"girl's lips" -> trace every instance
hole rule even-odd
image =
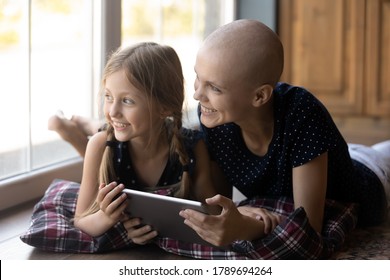
[[[112,122],[113,127],[117,130],[123,130],[129,126],[129,124],[122,123],[118,122]]]

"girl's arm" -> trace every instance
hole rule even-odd
[[[106,141],[107,137],[105,132],[99,132],[92,137],[88,143],[84,161],[82,181],[76,207],[75,220],[74,222],[75,226],[92,236],[98,236],[104,233],[122,218],[122,213],[126,205],[122,202],[126,200],[126,195],[121,196],[113,201],[113,198],[120,193],[124,186],[117,186],[113,183],[107,185],[103,184],[99,185],[98,178],[100,165],[106,145]],[[95,200],[99,202],[97,211],[89,212],[86,216],[85,213],[88,210]],[[104,212],[101,208],[105,210]]]
[[[294,204],[295,208],[303,207],[308,217],[310,224],[317,232],[321,233],[322,227],[325,203],[327,184],[327,176],[328,154],[327,152],[301,166],[293,168],[293,190]]]

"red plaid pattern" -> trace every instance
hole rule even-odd
[[[356,226],[357,218],[357,206],[353,204],[343,204],[330,200],[326,200],[323,231],[321,235],[317,234],[308,222],[306,214],[303,208],[295,209],[292,200],[287,198],[272,199],[268,198],[246,200],[241,205],[246,204],[255,207],[263,207],[276,212],[286,217],[283,223],[277,226],[272,233],[261,239],[252,242],[246,241],[236,241],[226,248],[222,248],[186,243],[167,238],[159,238],[155,241],[157,245],[168,252],[198,259],[325,259],[330,257],[332,253],[338,250],[344,242],[346,234]],[[103,235],[97,238],[93,238],[73,226],[72,221],[76,205],[79,184],[61,180],[55,180],[49,187],[41,201],[35,206],[30,227],[27,232],[20,237],[22,241],[28,244],[45,250],[58,252],[91,253],[127,248],[134,245],[127,237],[127,233],[120,222]],[[160,194],[171,195],[168,191]]]

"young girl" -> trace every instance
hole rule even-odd
[[[126,205],[126,195],[120,192],[125,188],[129,188],[172,195],[201,201],[216,194],[210,179],[208,154],[199,132],[182,128],[182,108],[184,97],[183,76],[180,62],[176,53],[171,47],[150,43],[143,43],[115,52],[109,60],[104,71],[100,93],[103,99],[103,110],[106,122],[105,129],[92,136],[88,142],[84,162],[83,173],[74,222],[75,226],[92,236],[99,236],[120,221],[124,224],[130,238],[137,244],[143,244],[159,234],[148,225],[140,227],[141,219],[128,217],[124,212]]]

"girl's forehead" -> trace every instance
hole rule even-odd
[[[139,93],[143,93],[144,95],[144,91],[140,89],[140,87],[134,83],[135,82],[129,80],[129,79],[124,71],[117,71],[107,76],[104,82],[104,86],[107,90],[124,91],[134,92]]]

